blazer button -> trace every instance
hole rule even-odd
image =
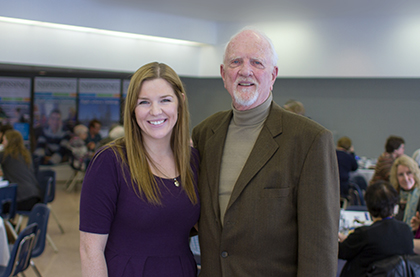
[[[228,257],[228,252],[224,251],[221,253],[221,257],[225,258]]]

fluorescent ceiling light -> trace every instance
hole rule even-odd
[[[53,23],[31,20],[15,18],[6,17],[0,16],[0,21],[10,23],[20,24],[32,26],[36,26],[57,29],[74,31],[78,32],[99,34],[117,37],[136,39],[152,41],[173,44],[181,45],[198,46],[202,46],[206,44],[202,43],[196,42],[191,41],[161,37],[146,35],[124,32],[114,31],[94,28],[77,26],[62,24]]]

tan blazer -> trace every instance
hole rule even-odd
[[[268,276],[335,276],[337,267],[338,230],[339,216],[339,181],[336,154],[331,132],[310,119],[285,111],[273,102],[267,119],[233,190],[225,215],[223,228],[220,222],[218,195],[219,177],[221,161],[227,130],[232,116],[232,111],[219,112],[200,123],[193,131],[193,141],[201,156],[199,183],[199,189],[201,201],[201,216],[199,222],[199,234],[202,268],[200,276],[204,277],[235,276],[243,277]]]

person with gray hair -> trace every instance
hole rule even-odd
[[[220,71],[226,89],[232,97],[232,109],[214,114],[195,127],[192,134],[193,143],[200,153],[199,189],[201,200],[201,212],[198,229],[201,253],[201,277],[250,276],[335,276],[337,269],[337,249],[339,214],[339,183],[337,161],[333,139],[331,132],[310,119],[286,111],[273,101],[272,91],[278,72],[276,52],[270,40],[258,30],[245,29],[234,35],[227,45]]]

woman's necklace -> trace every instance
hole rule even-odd
[[[179,183],[177,179],[178,178],[173,178],[174,182],[174,185],[177,187],[179,187],[180,184]]]
[[[178,187],[180,186],[180,184],[178,180],[177,181],[177,177],[173,178],[168,177],[168,175],[167,175],[157,166],[153,164],[153,167],[161,174],[159,175],[163,175],[164,178],[168,179],[172,179],[174,183],[175,186]]]
[[[151,161],[150,161],[149,165],[153,167],[162,175],[167,179],[172,179],[174,183],[175,186],[178,187],[180,186],[180,184],[176,176],[175,178],[167,177],[169,176],[165,174],[164,171],[159,164],[160,163],[155,162],[155,160],[150,156]]]

